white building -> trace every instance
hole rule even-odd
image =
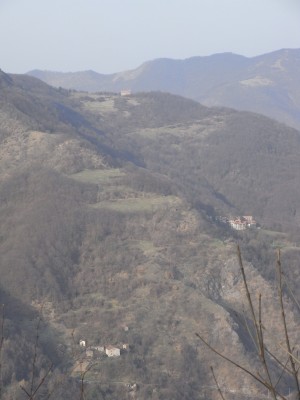
[[[121,96],[130,96],[131,94],[131,90],[127,89],[125,90],[121,90]]]
[[[229,220],[229,223],[232,228],[236,230],[245,230],[247,226],[246,221],[243,221],[239,218],[233,220]]]
[[[112,346],[111,347],[110,345],[105,348],[105,353],[106,353],[108,357],[119,357],[120,355],[120,349],[116,347]]]

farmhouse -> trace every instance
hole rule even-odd
[[[112,346],[111,347],[110,345],[105,348],[105,353],[106,353],[108,357],[119,357],[120,355],[120,349],[116,347]]]
[[[240,231],[244,230],[248,228],[254,227],[256,226],[256,222],[253,218],[252,216],[243,216],[239,217],[236,217],[228,219],[228,222],[231,227],[236,230]]]
[[[230,225],[233,229],[241,231],[241,230],[245,230],[247,226],[246,223],[246,221],[244,221],[240,218],[235,218],[237,219],[230,219],[229,222]]]
[[[242,218],[246,221],[247,225],[247,227],[249,227],[256,226],[256,222],[252,216],[243,216]]]

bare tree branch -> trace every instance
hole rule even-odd
[[[1,330],[0,347],[0,400],[2,397],[2,352],[4,340],[4,304],[2,304],[1,307]]]
[[[282,276],[281,257],[280,250],[278,250],[277,257],[277,261],[278,283],[278,290],[280,306],[282,322],[284,330],[285,340],[287,350],[289,354],[289,359],[294,378],[296,388],[298,396],[298,399],[300,400],[300,388],[297,371],[296,368],[294,358],[291,356],[292,352],[287,326],[286,318],[283,301],[282,280]]]
[[[243,279],[245,290],[246,288],[246,295],[252,318],[256,333],[257,341],[257,346],[259,350],[258,354],[267,379],[268,386],[274,400],[278,399],[277,398],[276,392],[274,388],[265,356],[265,349],[263,335],[262,331],[261,310],[261,294],[259,297],[259,322],[255,314],[253,303],[250,293],[247,281],[243,263],[241,255],[240,247],[237,245],[237,252],[239,264]]]
[[[210,368],[215,382],[219,393],[222,399],[225,400],[225,399],[219,385],[215,375],[214,372],[212,365]]]

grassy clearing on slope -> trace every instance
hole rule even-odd
[[[118,111],[115,105],[114,99],[119,96],[115,95],[108,95],[104,94],[92,93],[87,94],[85,93],[77,92],[72,94],[73,98],[80,100],[85,110],[92,112],[96,114],[101,114],[117,112]]]
[[[111,98],[104,101],[85,101],[84,104],[84,108],[89,111],[97,114],[110,113],[117,112],[118,111],[115,107],[114,100],[115,99]]]
[[[152,212],[164,206],[170,205],[170,203],[174,204],[177,199],[175,196],[151,196],[153,197],[138,198],[134,198],[122,199],[111,201],[105,201],[98,203],[94,204],[93,207],[98,208],[108,208],[117,211],[126,213],[145,212]]]
[[[102,209],[105,208],[125,213],[148,212],[153,212],[163,207],[178,204],[179,200],[178,197],[171,195],[167,196],[141,192],[135,190],[121,183],[119,178],[126,177],[125,173],[119,169],[85,170],[75,174],[71,175],[72,178],[85,183],[90,183],[97,184],[102,186],[101,190],[102,200],[93,205],[94,208]]]
[[[75,174],[71,175],[72,178],[85,183],[102,184],[110,184],[112,183],[114,179],[123,177],[126,174],[123,172],[118,168],[116,169],[105,169],[89,170],[85,170]]]
[[[135,247],[141,250],[144,254],[151,255],[152,253],[156,254],[159,249],[158,247],[154,246],[153,242],[152,241],[144,240],[132,240],[131,243],[132,247]]]
[[[260,233],[263,234],[264,234],[271,237],[280,238],[282,239],[287,237],[287,235],[286,233],[273,230],[261,229],[260,228]]]

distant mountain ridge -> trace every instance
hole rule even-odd
[[[35,70],[27,73],[38,78],[53,86],[92,92],[102,91],[119,92],[123,89],[128,89],[133,92],[154,91],[156,90],[176,94],[196,100],[207,106],[224,106],[260,113],[276,119],[298,129],[300,128],[300,79],[299,75],[300,65],[300,49],[284,49],[250,58],[230,53],[225,53],[202,57],[194,57],[183,60],[176,60],[164,58],[146,62],[134,70],[127,71],[106,75],[90,71],[67,73]]]

